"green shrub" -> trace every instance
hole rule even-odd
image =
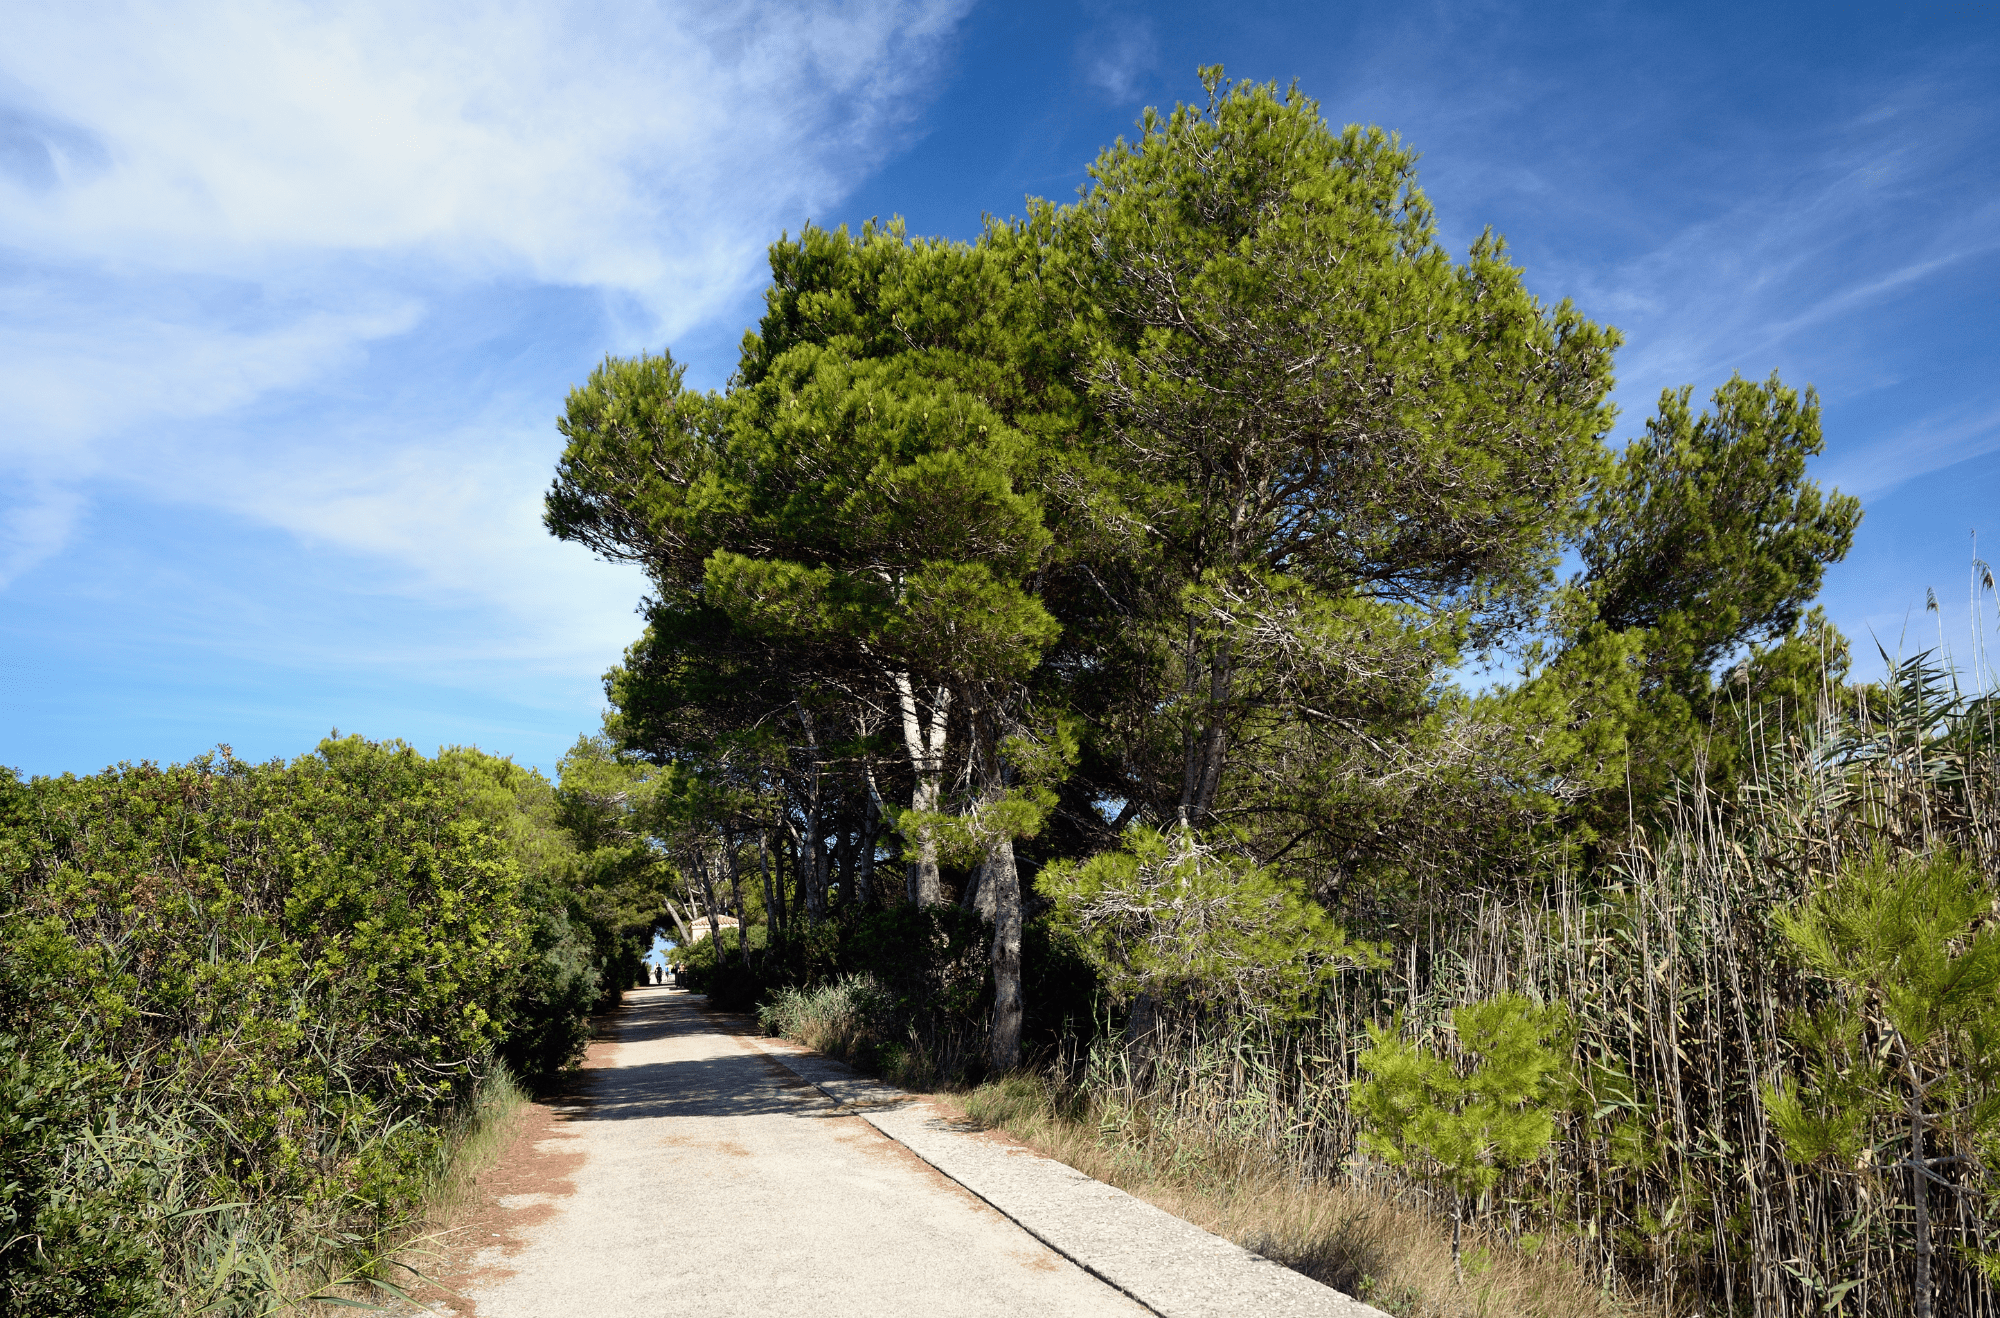
[[[1933,1287],[1930,1206],[1934,1181],[1955,1197],[1965,1190],[1937,1174],[1968,1166],[1983,1171],[1982,1163],[1944,1150],[2000,1148],[2000,928],[1992,924],[1993,898],[1977,868],[1947,851],[1898,858],[1882,850],[1842,871],[1774,920],[1794,956],[1836,991],[1828,1002],[1792,1022],[1804,1065],[1804,1083],[1792,1088],[1768,1082],[1764,1102],[1788,1155],[1801,1163],[1861,1167],[1899,1146],[1903,1156],[1890,1167],[1910,1170],[1907,1194],[1914,1216],[1912,1309],[1921,1318],[1931,1313]],[[2000,1255],[1984,1249],[1967,1251],[1991,1276],[2000,1272]],[[1877,1193],[1893,1201],[1897,1177]]]
[[[772,966],[766,925],[751,925],[745,933],[731,927],[720,928],[718,936],[703,936],[672,951],[679,986],[709,995],[714,1005],[733,1010],[752,1008],[763,995]],[[755,964],[747,975],[743,970],[739,947],[745,938]]]
[[[883,1043],[893,1042],[899,1033],[897,1005],[892,995],[872,975],[858,973],[812,988],[787,987],[777,990],[758,1011],[759,1025],[766,1033],[791,1038],[829,1055],[869,1063]]]
[[[143,1188],[94,1155],[103,1136],[101,1115],[115,1094],[115,1079],[103,1065],[66,1055],[48,1039],[0,1031],[0,1246],[0,1314],[33,1314],[57,1317],[164,1312],[165,1296],[157,1282],[162,1262],[158,1248],[134,1226]],[[45,997],[50,984],[29,978],[9,942],[0,944],[0,997],[5,997],[7,1026],[18,1032],[26,991]]]
[[[1124,833],[1118,849],[1103,851],[1083,861],[1059,861],[1042,868],[1035,887],[1054,903],[1054,915],[1117,996],[1166,995],[1245,1008],[1310,1006],[1315,991],[1343,964],[1370,962],[1374,949],[1349,943],[1345,934],[1299,884],[1184,825],[1163,831],[1137,824]]]
[[[988,952],[992,929],[974,912],[951,906],[897,906],[886,910],[851,913],[765,945],[753,926],[751,972],[744,974],[726,932],[724,964],[718,969],[705,939],[689,949],[681,982],[709,994],[712,1004],[737,1010],[757,1007],[763,1027],[877,1071],[896,1083],[921,1088],[976,1079],[982,1074],[993,993]],[[1090,1041],[1096,1029],[1100,986],[1094,971],[1067,934],[1038,919],[1023,930],[1023,979],[1027,997],[1026,1046],[1050,1051],[1059,1039]]]
[[[541,939],[522,903],[523,871],[506,837],[479,813],[458,774],[402,745],[347,738],[290,763],[244,764],[225,753],[178,766],[127,765],[94,777],[0,781],[0,1033],[8,1062],[0,1071],[0,1294],[11,1312],[142,1314],[162,1307],[253,1312],[367,1263],[409,1226],[446,1153],[445,1132],[507,1033],[517,999],[531,1053],[560,1055],[588,979],[573,963],[540,973],[533,953],[565,955],[565,936]],[[539,1000],[519,996],[539,983],[556,988]]]
[[[606,979],[595,939],[587,923],[572,910],[561,906],[541,912],[531,935],[530,950],[508,1016],[508,1030],[500,1053],[514,1073],[531,1079],[554,1076],[580,1061],[590,1037],[590,1016],[606,993]]]
[[[1369,1025],[1370,1048],[1356,1059],[1368,1079],[1353,1087],[1352,1105],[1368,1127],[1360,1144],[1396,1166],[1415,1162],[1432,1165],[1453,1194],[1453,1270],[1460,1270],[1461,1225],[1466,1201],[1492,1190],[1504,1170],[1541,1156],[1555,1135],[1554,1107],[1562,1096],[1570,1050],[1567,1010],[1560,1004],[1541,1006],[1520,993],[1502,993],[1492,998],[1455,1007],[1451,1013],[1457,1053],[1402,1039],[1400,1018],[1391,1027]]]
[[[604,868],[601,856],[584,854],[573,824],[581,822],[558,788],[538,772],[468,747],[440,751],[438,767],[464,799],[466,809],[483,822],[502,842],[521,874],[520,904],[530,919],[527,951],[513,995],[505,1005],[501,1056],[513,1072],[531,1083],[544,1082],[580,1062],[589,1039],[591,1012],[616,1005],[622,990],[634,982],[639,940],[614,914],[588,905],[579,890],[592,888],[590,871]]]

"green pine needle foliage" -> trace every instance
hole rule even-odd
[[[2000,1143],[2000,925],[1992,921],[1993,898],[1975,869],[1950,852],[1897,858],[1877,852],[1775,919],[1794,955],[1834,989],[1828,1002],[1798,1019],[1792,1030],[1806,1060],[1806,1080],[1798,1087],[1768,1086],[1765,1095],[1773,1122],[1793,1157],[1805,1163],[1830,1159],[1854,1166],[1870,1152],[1878,1123],[1916,1118],[1955,1128],[1989,1151]]]
[[[1080,862],[1058,862],[1043,868],[1036,886],[1054,902],[1056,923],[1072,933],[1114,997],[1174,993],[1241,1007],[1291,1009],[1308,1002],[1310,993],[1343,965],[1367,964],[1377,956],[1371,945],[1352,943],[1324,911],[1274,868],[1257,865],[1183,827],[1162,831],[1138,825],[1127,832],[1120,847]]]
[[[1473,1198],[1491,1189],[1505,1169],[1532,1161],[1548,1148],[1556,1130],[1553,1111],[1566,1089],[1570,1054],[1567,1011],[1558,1003],[1540,1007],[1522,994],[1509,993],[1455,1008],[1451,1014],[1458,1045],[1454,1053],[1402,1039],[1400,1020],[1388,1027],[1370,1025],[1372,1047],[1357,1060],[1368,1078],[1354,1086],[1352,1103],[1365,1128],[1361,1146],[1395,1165],[1433,1163],[1442,1179],[1461,1197]]]

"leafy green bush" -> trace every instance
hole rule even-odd
[[[777,990],[758,1011],[759,1024],[767,1033],[791,1038],[832,1056],[865,1060],[873,1049],[895,1035],[897,1024],[894,998],[873,976],[858,972],[813,988],[788,987]]]
[[[31,927],[10,909],[0,941],[0,1245],[0,1314],[31,1313],[57,1318],[105,1313],[140,1314],[163,1311],[165,1297],[157,1282],[162,1258],[142,1233],[134,1231],[136,1187],[93,1156],[105,1133],[94,1115],[105,1110],[116,1092],[115,1078],[105,1065],[65,1053],[54,1030],[33,1023],[62,998],[58,959],[74,948],[47,926]]]
[[[541,911],[530,933],[530,950],[509,1014],[507,1035],[500,1056],[516,1074],[530,1078],[555,1076],[579,1061],[590,1039],[590,1015],[605,994],[607,978],[589,924],[566,905]]]
[[[1183,825],[1164,831],[1137,825],[1126,831],[1119,849],[1104,851],[1082,862],[1060,861],[1042,869],[1036,887],[1054,902],[1056,917],[1103,976],[1107,987],[1120,997],[1168,993],[1241,1007],[1309,1004],[1313,992],[1341,965],[1370,963],[1374,949],[1352,943],[1319,905],[1275,870],[1250,863],[1231,849]]]
[[[840,973],[863,972],[875,978],[892,997],[897,1011],[906,1016],[930,1014],[975,1018],[990,1005],[988,954],[990,931],[977,914],[958,907],[901,905],[852,920],[844,929],[835,957]]]
[[[521,872],[521,905],[530,919],[527,951],[513,995],[507,1005],[501,1057],[516,1074],[531,1080],[560,1073],[580,1061],[590,1036],[589,1013],[611,1001],[630,978],[618,978],[611,964],[621,941],[593,921],[573,887],[582,860],[556,787],[537,772],[470,748],[452,748],[439,753],[438,765],[465,798],[466,807],[500,838]]]
[[[564,901],[561,834],[522,809],[524,771],[469,751],[428,759],[400,744],[346,738],[289,763],[249,765],[224,752],[177,766],[127,765],[90,778],[0,779],[0,1141],[0,1309],[41,1313],[137,1314],[172,1308],[251,1313],[367,1266],[411,1224],[445,1159],[454,1118],[497,1052],[544,1070],[572,1061],[602,988],[593,932]]]
[[[1912,1172],[1907,1193],[1914,1215],[1913,1310],[1927,1318],[1932,1306],[1930,1182],[1958,1195],[1988,1186],[1953,1184],[1937,1174],[1963,1166],[1986,1173],[1988,1159],[1932,1154],[1933,1146],[2000,1149],[2000,928],[1992,923],[1993,898],[1976,866],[1947,851],[1897,858],[1882,850],[1833,877],[1774,921],[1797,959],[1838,990],[1830,1000],[1792,1023],[1803,1057],[1804,1083],[1793,1089],[1769,1082],[1762,1095],[1788,1155],[1800,1162],[1863,1168],[1900,1145],[1905,1155],[1889,1167]],[[1971,1250],[1989,1276],[2000,1272],[2000,1254]],[[1898,1196],[1890,1179],[1876,1197],[1892,1201]]]
[[[706,936],[706,923],[696,922],[705,935],[672,950],[679,986],[715,997],[725,980],[734,993],[750,991],[749,1001],[716,1002],[734,1008],[753,1005],[762,992],[766,977],[774,967],[768,952],[770,946],[766,925],[751,925],[746,934],[735,928],[723,927],[717,936]],[[746,939],[754,962],[759,963],[747,979],[741,974],[740,939]],[[722,963],[718,968],[718,952]]]
[[[714,937],[704,937],[675,952],[682,957],[676,979],[681,986],[707,995],[713,1007],[731,1011],[753,1010],[767,994],[774,967],[767,952],[767,931],[763,925],[751,926],[745,936],[734,929],[721,929],[719,945]],[[754,963],[746,970],[739,952],[739,938],[747,937]]]
[[[993,989],[988,952],[992,928],[975,913],[956,906],[898,907],[853,913],[766,942],[764,926],[750,927],[751,970],[742,970],[732,931],[724,930],[722,965],[706,937],[678,952],[681,985],[708,994],[713,1005],[732,1010],[756,1009],[765,1029],[807,1042],[903,1084],[924,1087],[981,1075]],[[1028,1005],[1024,1037],[1031,1048],[1049,1049],[1061,1038],[1089,1040],[1098,1026],[1099,985],[1095,972],[1066,933],[1038,919],[1023,930],[1023,977]],[[867,1010],[846,1025],[834,1023],[857,1002],[855,984],[868,984]]]

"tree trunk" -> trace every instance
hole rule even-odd
[[[964,895],[962,904],[988,922],[997,920],[996,895],[999,884],[991,875],[993,864],[993,852],[990,848],[974,872],[969,889]]]
[[[934,691],[929,720],[924,720],[908,673],[894,674],[905,746],[913,770],[912,810],[934,812],[940,803],[950,699],[949,689],[941,687]],[[911,862],[908,883],[910,901],[921,906],[935,905],[942,899],[936,842],[927,836],[919,839]]]
[[[1455,1280],[1461,1287],[1464,1281],[1461,1258],[1461,1236],[1463,1213],[1463,1197],[1454,1190],[1453,1197],[1453,1210],[1452,1261]]]
[[[1915,1277],[1914,1318],[1931,1318],[1931,1275],[1932,1247],[1928,1205],[1928,1165],[1924,1153],[1925,1133],[1924,1116],[1920,1101],[1910,1107],[1911,1133],[1910,1169],[1913,1191],[1915,1246]]]
[[[666,898],[665,903],[665,909],[672,920],[678,933],[680,946],[685,948],[690,940],[691,932],[689,925],[676,904],[671,898]]]
[[[719,937],[720,928],[716,913],[716,904],[714,892],[714,879],[709,858],[699,851],[695,851],[695,868],[700,877],[703,902],[708,921],[712,948],[718,969],[722,963],[722,950]]]
[[[1142,991],[1135,996],[1123,1034],[1128,1067],[1135,1083],[1142,1088],[1150,1084],[1159,1043],[1160,1023],[1157,997],[1149,991]]]
[[[750,973],[750,960],[747,939],[747,918],[743,898],[737,842],[733,834],[725,832],[724,838],[728,859],[728,868],[736,917],[738,922],[739,961],[746,975]]]
[[[875,850],[880,844],[882,835],[887,829],[888,810],[873,770],[871,759],[865,754],[862,758],[863,779],[869,796],[871,845],[866,850],[868,882],[872,892],[875,886],[874,880]],[[877,894],[885,907],[891,902],[891,890],[884,888]]]
[[[830,870],[836,881],[829,885],[829,893],[838,892],[840,905],[845,907],[855,903],[854,875],[858,860],[859,830],[850,830],[843,819],[830,848],[831,860]]]
[[[860,834],[855,879],[856,897],[862,910],[872,910],[875,904],[874,881],[875,854],[881,828],[881,815],[871,785],[865,821]]]
[[[780,924],[788,935],[792,932],[791,909],[786,888],[786,874],[784,849],[787,830],[777,831],[772,862],[772,882],[776,909]]]
[[[988,1061],[995,1075],[1018,1070],[1024,1009],[1021,954],[1022,928],[1021,891],[1012,834],[1003,828],[992,832],[978,876],[976,901],[983,915],[989,912],[994,926],[991,960],[995,994]],[[1005,798],[1008,774],[999,752],[1002,733],[1000,710],[988,710],[972,721],[973,747],[981,779],[982,803],[990,807]]]
[[[991,897],[994,927],[992,962],[995,986],[995,1000],[991,1036],[990,1063],[994,1074],[1004,1074],[1018,1069],[1024,1009],[1022,978],[1022,916],[1020,887],[1012,837],[1003,834],[991,844],[983,867],[980,885],[983,898]]]
[[[771,871],[768,861],[769,831],[760,827],[758,831],[758,857],[760,882],[764,899],[767,929],[767,959],[771,945],[781,928],[781,912],[774,893]]]
[[[822,763],[813,719],[802,703],[795,701],[795,708],[805,734],[808,752],[811,756],[810,773],[810,789],[804,802],[805,836],[801,841],[799,857],[802,894],[809,924],[818,924],[826,914],[826,859],[822,845],[823,811],[825,793]]]
[[[808,924],[818,924],[825,916],[825,895],[822,870],[824,859],[820,833],[821,823],[817,786],[805,816],[803,837],[797,839],[797,854],[799,885]]]
[[[1225,643],[1218,643],[1207,665],[1207,716],[1199,733],[1184,733],[1183,791],[1178,814],[1181,822],[1200,829],[1214,808],[1227,751],[1226,709],[1233,695],[1233,659]],[[1196,644],[1194,622],[1190,620],[1188,686],[1190,696],[1199,690],[1201,662]]]

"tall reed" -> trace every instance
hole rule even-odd
[[[1344,971],[1308,1026],[1246,1016],[1172,1021],[1143,1056],[1101,1046],[1084,1068],[1084,1089],[1184,1126],[1262,1143],[1305,1178],[1353,1182],[1414,1206],[1428,1202],[1437,1187],[1359,1154],[1346,1096],[1369,1025],[1399,1017],[1413,1035],[1450,1049],[1450,1008],[1512,989],[1568,1005],[1576,1025],[1575,1090],[1547,1156],[1504,1179],[1473,1213],[1481,1229],[1560,1248],[1611,1292],[1641,1295],[1679,1313],[1787,1318],[1829,1312],[1894,1316],[1911,1309],[1906,1173],[1879,1170],[1892,1153],[1846,1168],[1806,1168],[1787,1160],[1760,1093],[1799,1064],[1788,1026],[1827,991],[1788,959],[1771,915],[1845,865],[1879,851],[1918,853],[1946,847],[1968,858],[1998,892],[1996,699],[1961,694],[1951,672],[1925,656],[1893,667],[1887,683],[1826,701],[1810,721],[1774,717],[1754,727],[1749,781],[1728,802],[1693,785],[1659,828],[1636,834],[1587,887],[1560,866],[1540,886],[1453,894],[1421,937],[1402,940],[1386,967]],[[1996,1220],[1973,1161],[1951,1164],[1933,1193],[1938,1311],[1981,1318],[2000,1313],[2000,1298],[1972,1254],[1995,1249]],[[1887,1127],[1870,1133],[1883,1151],[1899,1136]]]

